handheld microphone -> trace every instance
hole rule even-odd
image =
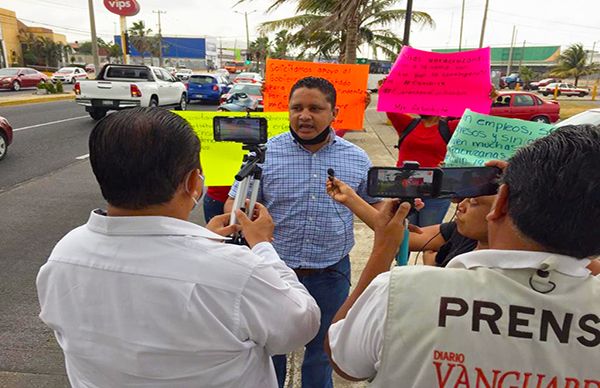
[[[327,172],[329,180],[333,181],[334,176],[335,178],[335,173],[334,169],[330,168],[328,168]]]

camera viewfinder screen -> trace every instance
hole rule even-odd
[[[252,144],[257,144],[261,143],[261,122],[259,118],[248,118],[242,117],[238,118],[234,117],[224,117],[219,119],[219,140],[224,141],[231,141]]]
[[[434,170],[417,170],[385,169],[377,169],[376,190],[380,197],[386,197],[408,198],[421,197],[426,197],[431,196],[434,186]]]

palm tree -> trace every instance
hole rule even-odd
[[[251,43],[249,47],[249,53],[252,58],[256,59],[257,63],[257,67],[259,71],[264,74],[261,67],[261,63],[264,64],[266,60],[270,55],[271,51],[271,43],[268,37],[264,36],[261,36]]]
[[[573,77],[575,86],[577,86],[579,78],[582,76],[592,74],[599,70],[597,65],[593,64],[587,64],[587,56],[582,44],[577,43],[570,46],[560,55],[558,64],[550,73],[551,76],[563,78]]]
[[[292,42],[294,46],[306,50],[311,47],[316,49],[316,54],[328,57],[334,52],[338,53],[342,62],[349,63],[356,63],[356,51],[361,44],[366,43],[373,49],[375,54],[380,50],[390,57],[397,55],[402,42],[388,27],[396,23],[403,22],[406,17],[406,10],[392,8],[399,0],[298,0],[296,16],[289,18],[263,23],[260,31],[269,32],[281,29],[299,30],[293,35]],[[427,13],[415,11],[411,17],[412,21],[418,24],[434,26],[434,22]],[[268,10],[269,11],[290,0],[275,0]]]
[[[285,30],[281,30],[276,34],[274,42],[274,47],[273,51],[271,55],[272,58],[281,59],[286,59],[292,36],[287,30],[283,29]]]
[[[132,26],[129,30],[129,41],[132,46],[139,52],[142,59],[142,64],[144,61],[144,55],[152,50],[153,43],[150,35],[152,32],[151,28],[146,29],[144,22],[141,20],[137,22],[134,22]]]

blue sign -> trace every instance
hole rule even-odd
[[[206,59],[206,40],[203,38],[188,38],[162,37],[163,57],[182,58]],[[129,42],[129,54],[133,56],[142,56]],[[121,37],[117,35],[114,38],[115,44],[121,46]],[[150,53],[144,53],[144,56],[150,56]]]

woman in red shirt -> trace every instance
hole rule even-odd
[[[417,161],[422,168],[439,167],[445,158],[447,147],[447,142],[458,125],[459,120],[453,120],[441,122],[443,119],[438,116],[414,115],[390,112],[386,112],[388,117],[399,136],[402,140],[398,146],[398,155],[397,166],[401,167],[405,161]],[[410,223],[422,227],[442,223],[450,204],[450,200],[433,198],[424,200],[425,206],[422,210],[410,216]],[[403,138],[403,134],[414,120],[419,120],[411,131]]]

